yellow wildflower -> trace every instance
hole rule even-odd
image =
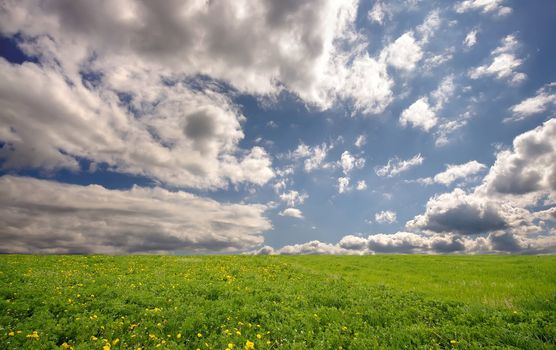
[[[67,342],[65,342],[60,346],[64,349],[73,349],[72,345],[71,347]]]
[[[117,338],[112,341],[112,345],[114,345],[114,346],[118,344],[120,340],[118,339],[120,338]]]
[[[197,333],[197,337],[200,338],[204,335],[201,333]]]
[[[33,339],[38,340],[40,337],[37,331],[33,331],[32,333],[27,335],[26,337],[29,338]]]
[[[102,349],[103,350],[110,350],[111,348],[110,343],[105,343]]]
[[[91,340],[94,341],[96,341],[98,338],[97,337],[93,335],[92,337],[91,335]]]
[[[231,349],[230,350],[234,348],[234,344],[233,343],[229,343],[227,346],[227,349]]]
[[[8,336],[13,336],[16,334],[12,331],[11,330],[8,334]]]
[[[177,339],[180,339],[182,335],[180,334],[182,333],[178,333],[176,336]]]
[[[257,339],[261,339],[262,338],[261,334],[256,334]]]
[[[247,340],[245,344],[245,350],[253,350],[255,349],[254,344],[254,342],[252,342],[248,340]]]

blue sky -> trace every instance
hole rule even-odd
[[[216,4],[202,1],[175,1],[160,5],[131,0],[90,4],[85,1],[11,1],[0,9],[0,212],[0,251],[20,253],[167,253],[176,254],[239,253],[283,254],[464,253],[544,253],[556,251],[556,119],[556,44],[554,40],[556,5],[550,1],[469,0],[454,2],[408,0],[392,1],[351,1],[313,0],[301,2],[243,1]]]

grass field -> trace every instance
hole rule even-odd
[[[470,349],[481,348],[504,349],[556,349],[556,256],[477,256],[405,256],[401,255],[352,257],[322,256],[220,256],[198,257],[143,256],[123,257],[90,256],[0,256],[0,349],[264,349]]]

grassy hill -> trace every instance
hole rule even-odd
[[[6,256],[0,256],[0,348],[6,349],[276,349],[453,349],[497,348],[512,349],[555,349],[556,343],[556,256],[424,256],[402,255],[367,256],[218,256],[196,257],[148,256],[111,257],[107,256]]]

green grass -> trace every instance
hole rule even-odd
[[[471,349],[480,348],[503,349],[556,349],[556,256],[482,256],[472,257],[450,256],[384,256],[340,257],[328,256],[276,257],[227,256],[189,257],[137,256],[129,257],[81,256],[0,256],[0,349],[48,349],[57,348],[92,349],[225,349],[232,343],[234,349],[244,349],[251,341],[256,349]]]

